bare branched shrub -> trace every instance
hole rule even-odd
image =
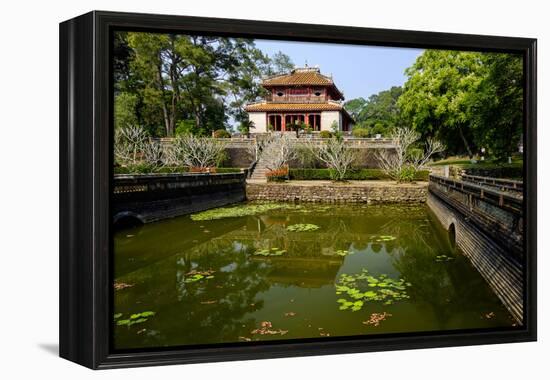
[[[330,170],[332,179],[338,181],[344,180],[347,172],[352,166],[355,160],[356,160],[357,152],[350,148],[343,139],[331,138],[321,144],[317,145],[310,143],[303,144],[317,159],[325,164]]]
[[[434,154],[444,151],[445,147],[442,143],[434,139],[428,139],[425,143],[424,149],[420,148],[416,149],[413,148],[420,138],[420,134],[409,128],[396,128],[389,137],[393,140],[394,146],[394,150],[384,149],[378,149],[375,154],[380,164],[382,170],[391,178],[397,181],[413,181],[417,171],[423,168],[425,165]]]
[[[143,149],[149,137],[147,132],[141,126],[129,126],[115,129],[114,154],[116,163],[122,166],[136,165],[141,162],[142,158]]]
[[[255,137],[251,144],[248,146],[247,151],[254,161],[258,161],[265,147],[269,145],[273,140],[274,136],[270,134],[268,135]]]
[[[414,150],[411,154],[411,164],[418,170],[424,167],[433,155],[442,152],[446,149],[445,145],[438,140],[430,138],[428,138],[425,143],[425,146],[423,152],[419,150]]]
[[[142,157],[144,162],[154,171],[154,169],[164,166],[164,149],[162,145],[158,140],[154,140],[149,138],[143,145],[142,152]]]
[[[139,165],[144,165],[148,170],[152,171],[164,165],[164,157],[163,148],[159,142],[151,138],[147,132],[141,126],[129,126],[115,129],[115,141],[114,146],[115,162],[119,165],[124,167],[135,168]]]
[[[172,146],[165,148],[165,163],[174,166],[187,166],[191,168],[197,168],[202,169],[217,166],[219,162],[223,159],[225,150],[225,143],[213,138],[202,137],[198,137],[191,135],[178,135],[173,141]]]
[[[290,161],[296,158],[296,151],[294,148],[293,138],[286,134],[280,135],[273,135],[271,139],[264,148],[262,152],[262,157],[265,157],[266,163],[266,167],[271,170],[276,170],[287,166]]]

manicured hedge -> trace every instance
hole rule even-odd
[[[290,169],[290,180],[330,180],[331,178],[329,169]],[[355,169],[347,172],[345,178],[348,180],[386,180],[390,179],[381,169]],[[427,181],[429,173],[427,170],[417,172],[415,180],[420,181]]]
[[[216,172],[219,173],[237,173],[241,171],[241,169],[239,168],[228,168],[224,167],[222,168],[216,168]]]

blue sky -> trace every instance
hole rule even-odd
[[[265,53],[271,56],[276,52],[281,51],[290,56],[295,65],[301,67],[305,65],[306,61],[309,66],[319,65],[322,74],[332,75],[336,85],[344,93],[346,100],[361,97],[367,98],[371,95],[396,85],[402,85],[407,81],[403,71],[414,63],[415,59],[424,51],[420,49],[380,47],[302,42],[255,40],[256,46]]]

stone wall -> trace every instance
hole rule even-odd
[[[240,168],[248,168],[251,164],[253,162],[253,158],[251,153],[249,149],[244,147],[236,147],[228,146],[225,150],[227,156],[227,160],[223,163],[225,167]]]
[[[147,223],[201,211],[234,203],[245,201],[245,193],[246,173],[242,173],[216,174],[182,174],[150,175],[116,176],[114,182],[114,188],[112,208],[114,217],[114,223],[122,225],[129,219]]]
[[[318,184],[308,183],[302,184],[294,183],[290,184],[284,183],[248,183],[246,187],[246,196],[248,200],[293,202],[297,201],[308,202],[351,203],[383,204],[390,203],[426,203],[427,191],[427,183],[407,184],[399,185],[373,181],[368,183],[349,183],[345,185],[336,184],[329,182],[323,182]]]
[[[501,301],[518,322],[522,323],[523,315],[523,272],[521,263],[509,250],[474,224],[464,215],[451,207],[442,199],[430,192],[428,196],[428,205],[446,230],[454,228],[455,240],[457,246],[484,278]]]

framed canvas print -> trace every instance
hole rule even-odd
[[[316,25],[94,11],[60,24],[60,356],[91,368],[106,368],[528,341],[536,340],[536,39]]]

